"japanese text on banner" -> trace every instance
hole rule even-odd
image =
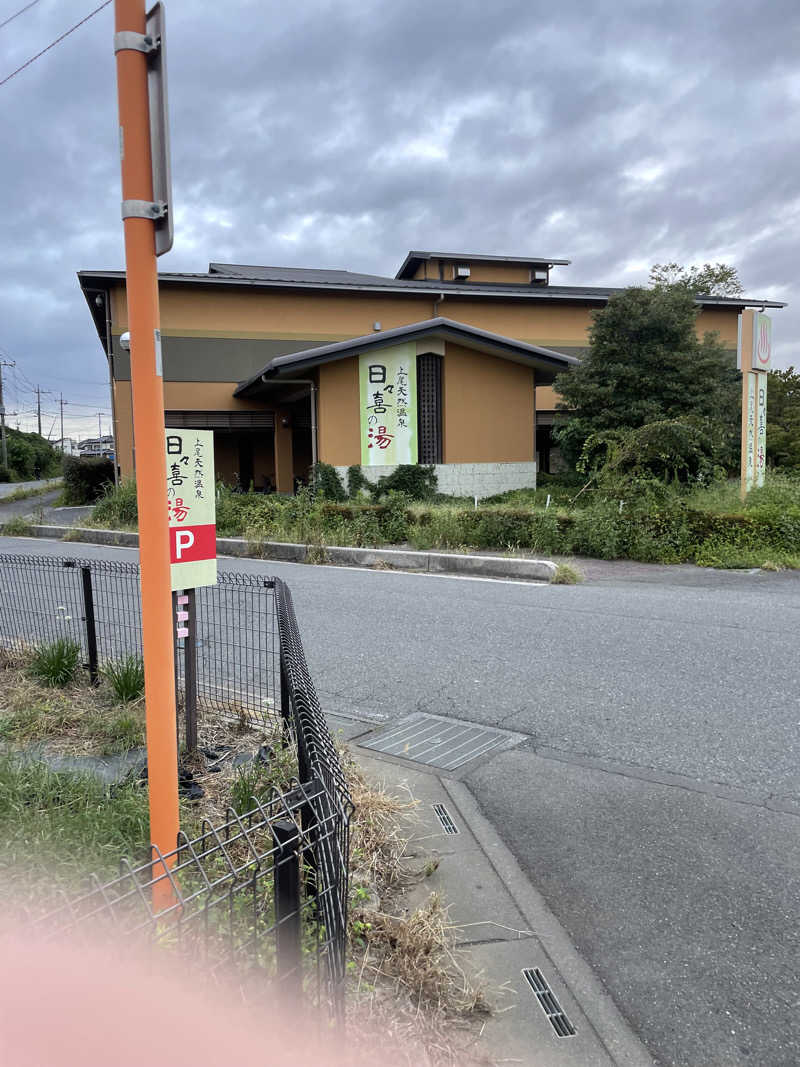
[[[167,503],[170,533],[171,585],[173,590],[215,584],[217,579],[213,431],[166,429]]]
[[[361,461],[363,465],[388,465],[417,463],[417,439],[416,344],[403,344],[359,356]]]

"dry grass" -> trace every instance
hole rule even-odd
[[[356,808],[351,825],[350,971],[352,988],[350,1012],[365,1034],[379,1034],[395,1056],[401,1049],[404,1064],[437,1067],[489,1063],[471,1050],[489,1008],[483,989],[469,974],[464,955],[455,948],[456,929],[448,920],[447,909],[438,894],[432,893],[426,903],[405,916],[403,894],[437,866],[431,861],[412,874],[407,862],[409,838],[415,819],[413,797],[399,798],[372,784],[345,753],[345,767]]]
[[[80,676],[62,688],[45,685],[30,674],[31,652],[0,650],[0,740],[25,745],[42,742],[54,753],[74,755],[98,755],[116,752],[144,743],[144,706],[141,700],[120,706],[107,685],[91,686],[86,676]]]

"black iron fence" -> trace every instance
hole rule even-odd
[[[139,564],[124,561],[4,554],[0,556],[0,646],[26,648],[67,637],[81,647],[84,667],[94,681],[103,664],[129,655],[142,656]],[[190,595],[195,634],[193,642],[179,637],[176,617],[176,682],[180,705],[201,718],[205,712],[257,724],[280,721],[279,646],[273,580],[262,576],[233,572],[221,572],[216,585],[195,589]],[[187,672],[193,687],[187,692]],[[197,700],[194,709],[186,697]]]
[[[126,934],[138,934],[191,955],[201,955],[206,973],[232,969],[251,993],[279,984],[297,993],[326,1002],[335,1017],[342,1017],[345,978],[350,816],[352,805],[341,761],[324,718],[306,662],[289,589],[280,579],[220,572],[218,585],[197,590],[192,608],[196,658],[188,672],[196,671],[197,704],[204,716],[246,716],[252,723],[281,725],[285,741],[297,748],[298,781],[290,790],[263,800],[253,798],[251,810],[244,816],[229,808],[221,825],[205,824],[191,840],[181,832],[173,852],[135,869],[123,861],[120,877],[67,902],[45,919],[53,929],[94,928],[104,919]],[[30,648],[65,636],[81,645],[86,672],[94,679],[106,661],[141,652],[141,628],[138,567],[135,563],[0,554],[0,646]],[[178,647],[179,687],[185,679],[186,647]]]

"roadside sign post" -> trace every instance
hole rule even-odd
[[[741,482],[740,493],[742,501],[753,486],[759,487],[763,485],[766,471],[766,433],[768,373],[771,367],[772,332],[770,319],[766,314],[748,309],[742,312],[739,317],[737,364],[742,373],[741,452]]]
[[[171,587],[175,594],[176,639],[183,640],[184,668],[185,741],[188,752],[197,748],[197,650],[196,587],[216,584],[217,579],[214,458],[212,431],[167,428],[166,435],[167,508],[169,520]]]
[[[142,623],[151,844],[153,859],[176,849],[179,820],[173,625],[170,591],[170,557],[164,458],[164,408],[158,297],[156,230],[163,231],[163,220],[171,217],[170,192],[156,202],[154,195],[151,142],[167,145],[166,135],[151,138],[151,93],[147,82],[155,80],[163,55],[163,24],[159,40],[149,34],[143,0],[115,0],[115,35],[122,190],[122,212],[125,242],[127,307],[130,348],[140,548]],[[174,893],[162,865],[154,862],[153,906],[157,911],[174,903]],[[168,242],[160,238],[158,253],[168,250]]]

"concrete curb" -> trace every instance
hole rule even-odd
[[[326,563],[335,565],[496,578],[530,581],[551,582],[557,569],[553,562],[544,560],[393,549],[384,549],[329,546],[322,547],[280,542],[262,542],[256,545],[244,539],[219,537],[216,542],[218,555],[302,563]],[[137,532],[50,525],[31,525],[29,534],[34,537],[113,546],[138,547]]]
[[[557,918],[553,915],[542,896],[533,886],[506,845],[501,841],[498,833],[482,814],[475,799],[463,783],[451,779],[439,778],[441,784],[511,896],[560,974],[570,988],[586,1017],[618,1067],[653,1067],[655,1061],[619,1010],[612,998],[590,967],[581,956]]]

